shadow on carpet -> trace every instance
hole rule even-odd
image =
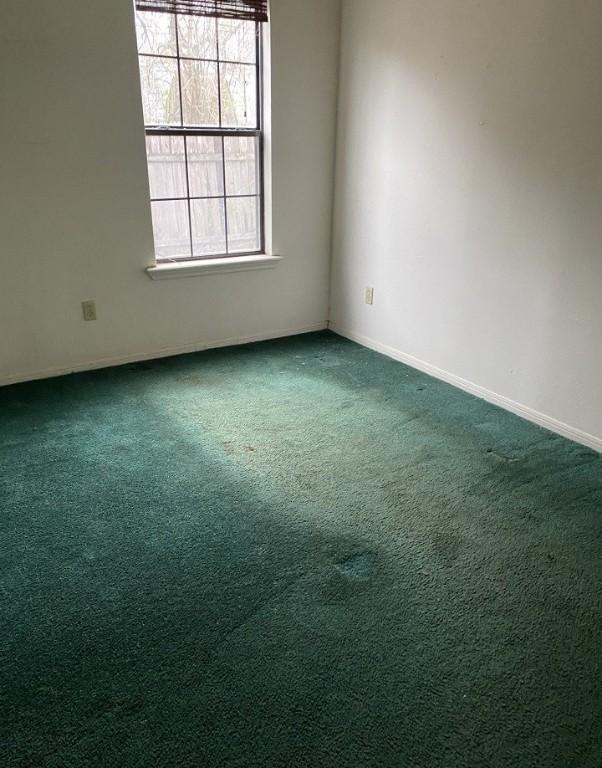
[[[602,457],[422,374],[332,334],[322,333],[14,386],[0,389],[0,762],[6,768],[79,768],[85,766],[269,767],[498,768],[598,768],[602,763]]]

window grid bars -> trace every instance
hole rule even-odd
[[[228,199],[256,199],[258,203],[257,222],[260,249],[247,252],[236,252],[237,256],[262,253],[264,249],[264,197],[262,115],[262,92],[261,88],[262,54],[259,30],[259,24],[255,23],[255,63],[220,59],[219,38],[219,21],[215,18],[216,52],[217,59],[180,56],[179,36],[177,18],[176,14],[175,26],[176,56],[156,54],[138,53],[139,57],[162,58],[177,61],[178,91],[181,126],[145,126],[146,135],[182,136],[184,140],[184,156],[186,183],[186,198],[151,198],[151,203],[183,201],[187,202],[190,256],[164,257],[156,260],[163,262],[174,262],[192,260],[200,258],[221,258],[230,256],[228,224]],[[218,107],[219,127],[189,127],[184,125],[181,65],[181,61],[215,62],[217,69]],[[255,68],[256,100],[255,128],[222,127],[221,75],[220,64],[230,64]],[[223,195],[209,196],[190,196],[190,189],[187,136],[213,136],[221,138]],[[256,194],[227,195],[225,141],[226,136],[239,137],[254,137],[258,138],[256,157]],[[192,225],[191,200],[223,200],[225,244],[226,253],[201,256],[195,255]]]
[[[233,60],[187,56],[179,56],[171,54],[138,53],[139,57],[149,58],[166,59],[174,61],[179,58],[182,61],[190,61],[195,62],[236,65],[251,67],[256,67],[256,62],[247,61]]]

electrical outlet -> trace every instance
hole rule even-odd
[[[373,305],[374,301],[374,288],[370,287],[366,287],[365,292],[365,303],[368,305]]]
[[[82,304],[83,317],[85,321],[93,321],[97,319],[96,310],[96,306],[95,301],[91,300],[83,301]]]

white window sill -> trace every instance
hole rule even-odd
[[[196,260],[177,262],[163,262],[146,268],[147,275],[154,280],[199,276],[210,274],[266,269],[275,267],[281,259],[280,256],[260,254],[249,256],[237,256],[221,258]]]

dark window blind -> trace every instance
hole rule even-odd
[[[258,22],[268,22],[268,0],[136,0],[137,10],[206,16],[222,18],[228,18]]]

